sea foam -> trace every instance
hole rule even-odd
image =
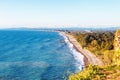
[[[82,71],[85,65],[84,62],[84,57],[81,53],[76,50],[73,44],[69,41],[68,37],[64,35],[61,33],[58,34],[63,37],[65,42],[66,42],[70,50],[74,57],[76,61],[75,65],[76,65],[80,72],[81,71]],[[77,69],[77,71],[78,71],[78,70]]]

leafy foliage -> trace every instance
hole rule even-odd
[[[89,33],[84,33],[78,32],[80,33],[75,33],[73,34],[76,38],[79,43],[80,43],[82,47],[87,49],[94,53],[97,57],[101,58],[101,59],[104,63],[105,65],[104,66],[90,65],[85,69],[81,72],[80,73],[72,74],[69,78],[69,80],[120,80],[120,45],[117,50],[114,49],[114,45],[115,41],[114,42],[115,37],[113,32],[105,32]],[[115,61],[117,62],[113,62],[113,58]]]
[[[113,42],[114,44],[114,33],[112,32],[98,32],[88,33],[84,33],[78,32],[80,33],[73,33],[73,34],[77,40],[81,45],[82,47],[87,49],[91,51],[92,52],[101,59],[104,63],[105,64],[111,64],[112,60],[113,59],[109,57],[113,57],[114,51],[113,52],[114,47]]]
[[[71,75],[69,78],[69,80],[106,80],[108,79],[113,80],[117,80],[117,79],[120,74],[120,64],[119,66],[113,65],[105,66],[101,67],[96,65],[88,65],[90,66],[81,72],[76,74]]]
[[[83,48],[86,47],[90,48],[91,47],[95,47],[96,49],[97,51],[97,49],[102,50],[111,50],[115,47],[113,46],[114,38],[114,33],[112,32],[103,32],[99,33],[101,32],[95,33],[96,32],[92,33],[84,33],[78,32],[80,33],[75,33],[74,32],[75,38],[76,36],[78,43],[79,41]]]
[[[114,44],[115,48],[115,53],[113,59],[116,64],[120,64],[120,29],[118,29],[115,34]]]

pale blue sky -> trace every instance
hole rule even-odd
[[[37,27],[46,26],[50,27],[51,26],[55,27],[62,26],[101,26],[119,26],[120,24],[120,0],[0,0],[0,27]]]

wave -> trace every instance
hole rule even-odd
[[[67,37],[61,33],[58,34],[63,37],[65,42],[66,42],[68,46],[74,57],[76,61],[75,65],[77,66],[80,71],[82,71],[85,66],[84,61],[84,57],[81,53],[76,50],[73,44],[69,41],[68,37]]]

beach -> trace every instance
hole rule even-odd
[[[101,60],[88,50],[87,49],[83,49],[82,47],[75,38],[75,37],[71,35],[68,33],[64,32],[60,32],[61,34],[67,37],[69,41],[73,44],[77,51],[79,51],[84,57],[85,66],[87,67],[89,64],[93,65],[97,65],[102,66],[103,64]]]

